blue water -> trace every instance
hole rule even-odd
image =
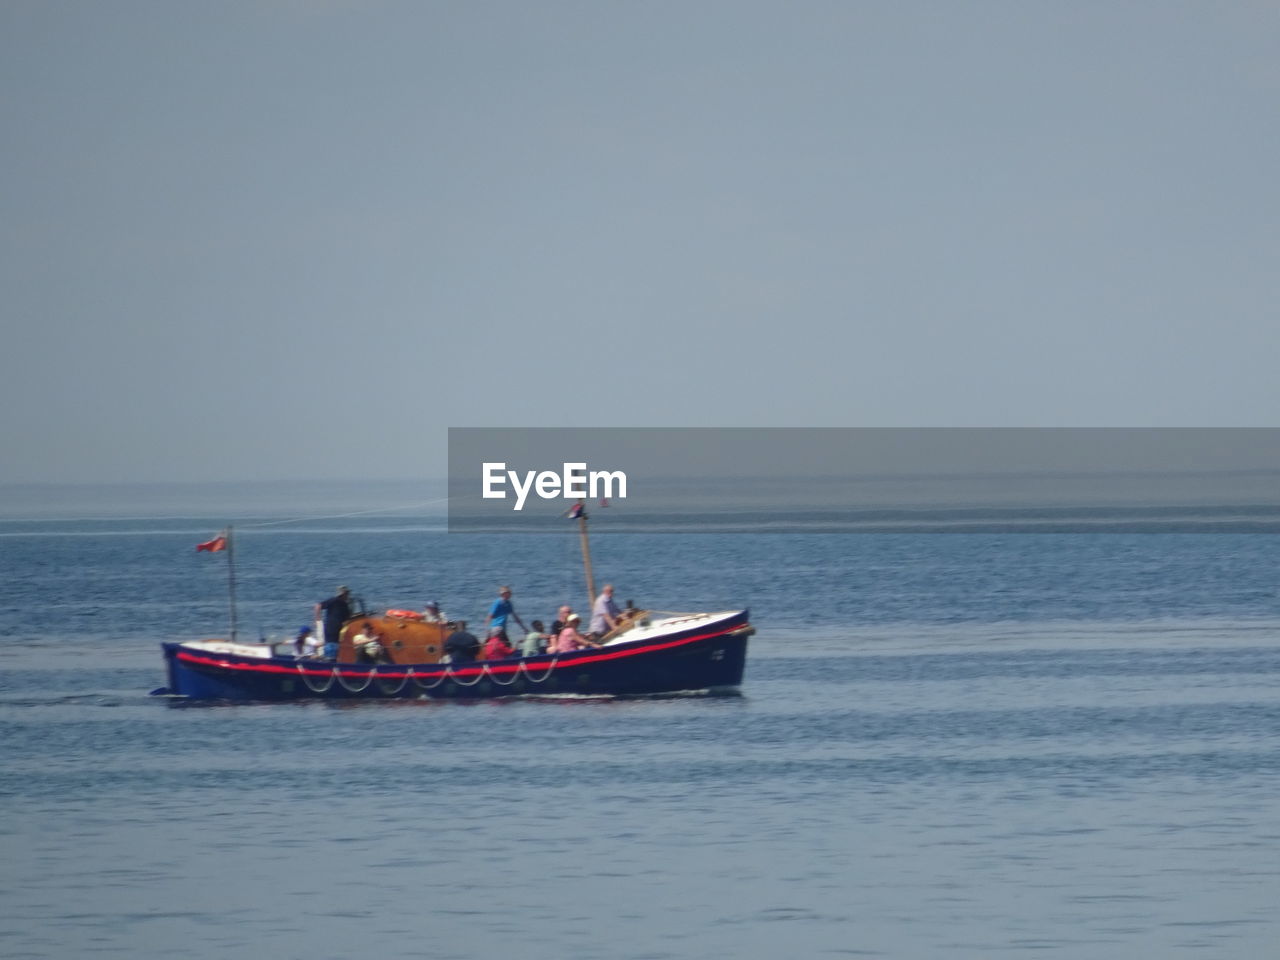
[[[227,560],[193,551],[222,525],[207,516],[41,518],[30,511],[0,523],[0,571],[6,585],[0,640],[0,957],[147,957],[716,958],[849,957],[1259,958],[1276,955],[1280,890],[1280,537],[1253,534],[615,535],[592,542],[598,576],[643,606],[681,611],[751,606],[756,627],[741,697],[613,701],[177,706],[146,694],[162,684],[160,640],[226,634]],[[480,619],[498,583],[511,583],[522,616],[548,619],[559,602],[585,603],[575,537],[445,535],[437,517],[361,517],[293,525],[256,515],[237,526],[238,612],[243,634],[289,635],[339,582],[380,608],[439,600],[450,615]]]

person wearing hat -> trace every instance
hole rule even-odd
[[[579,632],[580,618],[576,613],[569,613],[565,627],[553,641],[549,647],[547,652],[559,654],[569,653],[587,646],[597,646]]]
[[[338,587],[337,593],[329,599],[316,603],[313,614],[317,620],[323,619],[324,655],[326,659],[337,660],[341,628],[351,616],[350,595],[349,588],[344,585]]]
[[[313,627],[309,625],[301,626],[295,639],[295,657],[311,657],[319,651],[320,644],[315,635]]]
[[[426,603],[423,618],[423,622],[430,623],[444,623],[448,621],[441,612],[437,601],[430,601]]]

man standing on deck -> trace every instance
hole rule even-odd
[[[339,586],[336,595],[315,605],[314,613],[315,619],[323,619],[324,657],[329,660],[337,660],[340,632],[344,623],[351,615],[349,587]]]
[[[594,638],[599,639],[609,632],[616,628],[618,616],[620,612],[612,598],[614,589],[612,584],[605,584],[600,595],[596,598],[592,612],[592,619],[590,625],[590,633]]]
[[[467,631],[465,621],[457,621],[455,630],[446,641],[445,650],[449,662],[456,663],[464,663],[476,660],[480,650],[480,645],[476,637]]]
[[[527,633],[528,629],[515,611],[510,599],[512,594],[510,586],[504,586],[499,587],[499,599],[494,602],[485,622],[486,631],[495,627],[500,628],[502,637],[509,647],[510,641],[506,631],[506,626],[508,618],[514,619],[521,629]]]

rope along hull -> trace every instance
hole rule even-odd
[[[170,683],[165,694],[196,700],[283,701],[310,699],[357,700],[414,699],[481,699],[520,696],[634,696],[695,691],[725,691],[738,687],[742,681],[748,636],[753,632],[745,610],[662,635],[559,655],[459,664],[386,665],[368,666],[280,657],[257,657],[201,650],[198,644],[162,643]]]

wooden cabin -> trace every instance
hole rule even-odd
[[[371,623],[390,659],[397,664],[438,663],[445,651],[445,642],[452,630],[449,624],[424,622],[420,615],[405,611],[389,611],[385,614],[363,615],[347,621],[340,634],[338,662],[353,663],[358,661],[352,639],[363,631],[365,623]]]

